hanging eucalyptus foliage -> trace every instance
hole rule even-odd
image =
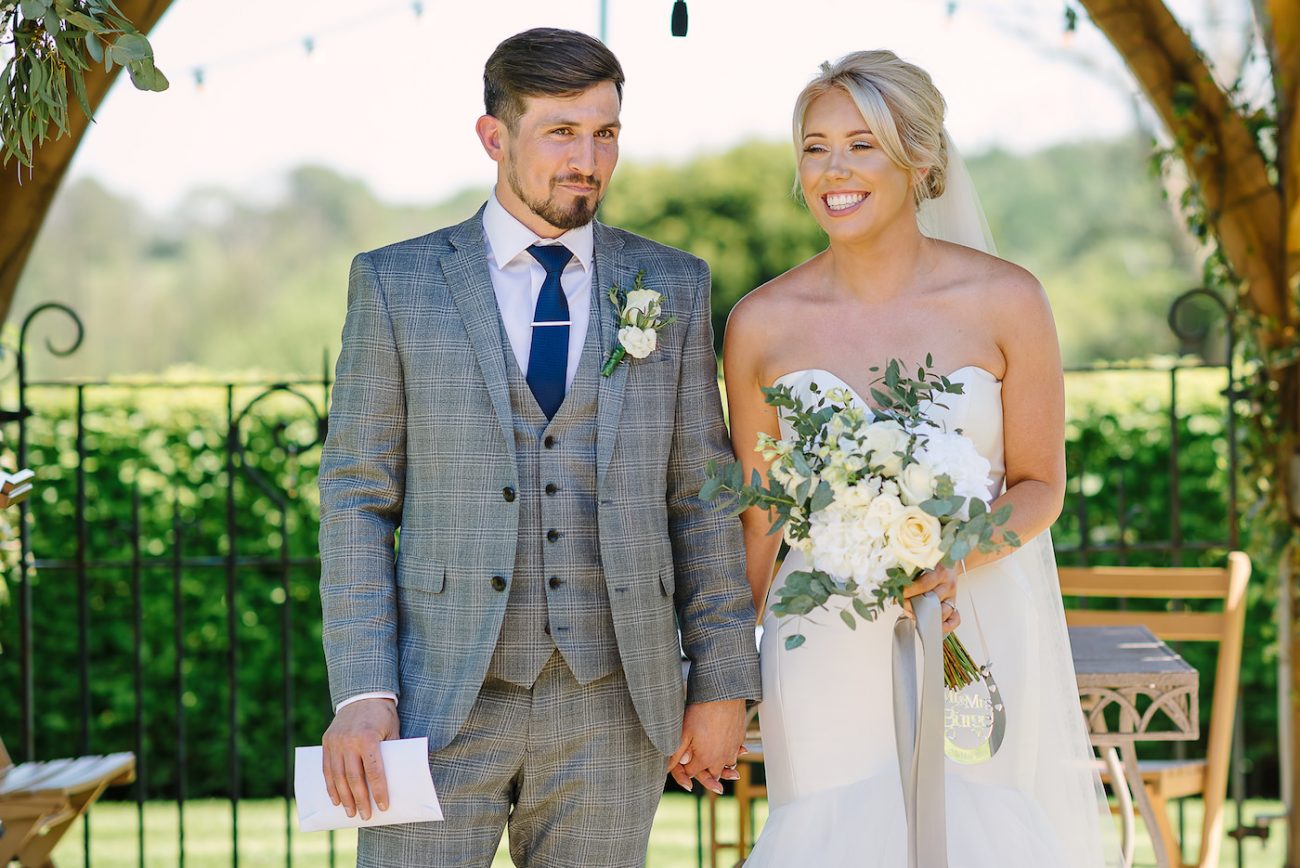
[[[88,118],[93,114],[86,94],[85,73],[100,63],[108,73],[115,64],[126,69],[138,90],[161,91],[168,89],[168,80],[155,66],[152,46],[111,0],[0,0],[0,41],[8,58],[0,80],[0,139],[3,143],[3,165],[16,158],[22,166],[32,167],[36,149],[50,138],[68,134],[69,93],[75,98]]]

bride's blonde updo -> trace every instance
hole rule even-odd
[[[804,87],[796,102],[793,118],[794,143],[797,156],[803,152],[804,122],[811,103],[833,89],[841,89],[851,97],[883,151],[892,161],[912,174],[915,203],[943,195],[948,154],[943,125],[947,104],[927,72],[886,50],[852,52],[833,63],[823,62],[818,75]]]

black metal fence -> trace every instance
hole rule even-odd
[[[16,430],[16,463],[38,469],[38,489],[17,516],[19,560],[11,575],[16,597],[0,610],[1,671],[17,674],[16,707],[0,708],[0,733],[19,732],[13,751],[21,760],[133,748],[138,759],[136,847],[139,865],[186,860],[186,809],[195,797],[221,795],[229,802],[230,865],[238,865],[241,848],[240,801],[251,795],[282,798],[285,862],[293,865],[292,768],[294,745],[316,743],[329,718],[319,640],[314,477],[328,412],[330,376],[288,382],[34,381],[27,378],[34,324],[57,315],[75,332],[62,342],[45,341],[46,352],[68,356],[81,344],[82,326],[72,309],[51,303],[37,308],[22,323],[17,350],[13,409],[0,414],[0,422]],[[1087,431],[1072,442],[1066,512],[1054,532],[1062,562],[1187,564],[1239,545],[1236,482],[1238,471],[1231,312],[1216,295],[1196,289],[1175,303],[1170,322],[1187,342],[1204,346],[1214,317],[1197,316],[1195,329],[1181,324],[1188,306],[1207,301],[1229,324],[1225,364],[1129,367],[1077,372],[1072,384],[1098,377],[1157,377],[1167,382],[1167,401],[1148,411],[1167,447],[1156,468],[1126,456],[1123,420],[1112,434]],[[145,835],[145,802],[173,800],[177,817],[175,840],[163,842]],[[1183,469],[1190,439],[1215,452],[1219,490]],[[1201,397],[1189,413],[1181,392],[1191,377],[1204,394],[1207,377],[1215,381],[1213,407]],[[89,822],[82,837],[86,865],[92,861]],[[1190,491],[1198,499],[1194,522],[1186,505]]]

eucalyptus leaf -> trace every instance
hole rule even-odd
[[[921,503],[920,507],[923,511],[932,516],[939,517],[947,514],[951,511],[950,507],[950,503],[947,499],[937,498],[932,498]]]
[[[801,634],[795,634],[786,638],[784,644],[785,650],[789,651],[798,648],[804,644],[806,640],[805,636]]]
[[[847,610],[840,610],[839,614],[842,621],[852,630],[856,630],[857,622],[853,615]]]
[[[51,5],[49,0],[21,0],[19,7],[23,17],[29,20],[40,19],[50,12]]]
[[[72,11],[65,16],[65,19],[68,23],[89,33],[97,33],[107,29],[102,23],[91,17],[80,12]],[[99,59],[92,50],[91,54],[97,60]]]
[[[823,480],[818,483],[817,489],[813,493],[809,507],[810,512],[816,512],[824,509],[834,502],[834,493],[832,488],[828,482]]]
[[[147,38],[137,33],[124,33],[115,40],[110,50],[114,54],[116,62],[125,65],[131,62],[149,59],[153,58],[153,50]]]
[[[970,554],[972,547],[969,541],[959,538],[954,544],[950,551],[949,556],[955,563],[963,560]]]

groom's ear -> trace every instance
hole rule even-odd
[[[508,131],[505,123],[492,115],[482,115],[476,123],[476,132],[487,155],[495,162],[500,162],[504,159],[505,153],[504,147]]]

